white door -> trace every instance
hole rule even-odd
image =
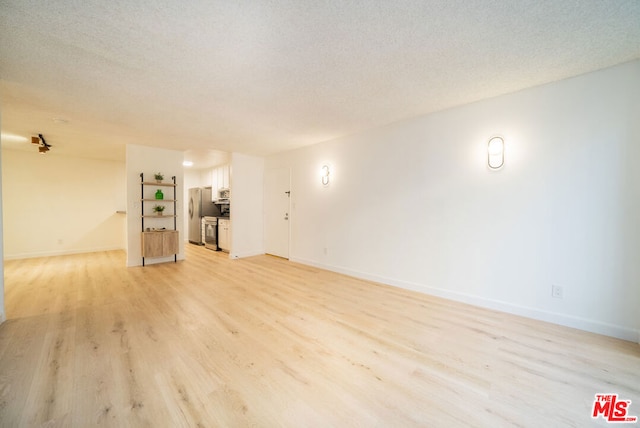
[[[265,247],[266,253],[289,259],[290,208],[290,170],[286,168],[267,170],[265,174]]]

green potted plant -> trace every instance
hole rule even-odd
[[[165,206],[161,205],[154,205],[153,210],[158,216],[162,216],[165,208]]]
[[[158,183],[161,183],[164,178],[164,175],[161,173],[159,172],[154,174],[155,178]]]

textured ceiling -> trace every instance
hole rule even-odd
[[[42,132],[58,154],[124,159],[124,144],[133,143],[183,150],[211,149],[265,155],[331,139],[415,116],[557,80],[640,58],[640,0],[621,0],[431,0],[395,1],[302,0],[208,1],[146,0],[131,1],[73,0],[55,1],[1,0],[0,5],[0,87],[3,133],[26,136]],[[4,138],[3,146],[20,148],[30,144]]]

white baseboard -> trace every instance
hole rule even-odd
[[[53,251],[31,252],[27,253],[7,254],[3,255],[5,260],[12,260],[33,258],[58,256],[75,254],[79,254],[96,252],[109,251],[122,250],[126,251],[126,249],[121,247],[98,247],[94,248],[81,249],[59,250]]]
[[[242,258],[251,257],[259,255],[263,255],[265,254],[264,250],[252,250],[254,251],[235,252],[231,252],[229,256],[232,259],[237,259]]]
[[[430,295],[516,315],[578,329],[634,342],[640,343],[640,330],[574,316],[517,305],[507,302],[443,289],[371,274],[350,269],[315,262],[315,261],[291,257],[291,261],[363,279],[381,283]]]

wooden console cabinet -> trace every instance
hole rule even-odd
[[[179,242],[178,231],[169,230],[167,231],[160,231],[142,232],[142,256],[148,258],[171,256],[178,253],[179,249]]]

